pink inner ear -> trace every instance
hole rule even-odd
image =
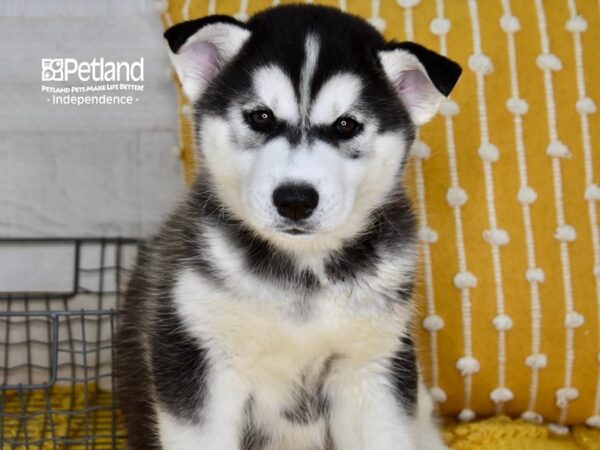
[[[414,70],[407,70],[400,73],[396,85],[399,94],[404,103],[409,109],[418,108],[423,106],[423,102],[426,101],[429,96],[436,93],[430,81],[420,70],[416,69]]]
[[[186,53],[186,57],[194,73],[189,73],[192,78],[196,74],[206,82],[210,81],[218,72],[221,66],[221,62],[217,48],[213,44],[206,42],[197,42],[192,44]]]

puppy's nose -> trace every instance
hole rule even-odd
[[[319,198],[318,192],[311,186],[306,184],[283,184],[275,189],[273,193],[273,202],[276,207],[279,214],[284,217],[296,221],[308,218],[312,213],[318,204]]]

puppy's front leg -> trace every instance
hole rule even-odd
[[[232,369],[213,369],[207,385],[207,396],[196,418],[184,417],[159,408],[158,418],[160,439],[163,450],[239,450],[242,437],[242,431],[244,420],[244,410],[249,394],[249,390],[241,378]]]
[[[364,368],[350,376],[341,377],[333,381],[330,389],[331,397],[330,421],[331,433],[336,448],[347,450],[410,450],[417,449],[418,431],[417,420],[412,411],[408,411],[398,397],[393,386],[393,382],[388,372],[379,368],[370,369]]]

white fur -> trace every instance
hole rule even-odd
[[[303,66],[301,70],[300,79],[300,105],[303,118],[307,118],[310,104],[310,89],[314,73],[317,65],[320,47],[318,39],[315,35],[309,34],[306,39],[305,44],[305,58]]]
[[[311,123],[320,125],[333,123],[337,118],[345,114],[352,113],[354,104],[359,98],[362,88],[362,82],[356,75],[347,73],[339,73],[329,79],[323,86],[319,92],[312,106],[310,115]],[[355,117],[356,120],[362,121],[360,117]]]
[[[335,406],[330,426],[340,449],[392,449],[399,442],[405,442],[408,448],[416,448],[417,430],[403,414],[384,375],[388,368],[380,362],[392,356],[399,347],[398,337],[406,327],[408,311],[402,313],[403,306],[386,307],[377,301],[377,291],[389,288],[386,284],[392,282],[390,262],[383,263],[376,271],[389,276],[376,277],[360,289],[340,292],[339,285],[331,285],[310,301],[316,310],[310,313],[310,319],[298,320],[294,305],[299,299],[290,294],[284,302],[277,287],[256,281],[251,285],[251,277],[236,276],[235,254],[231,254],[218,230],[212,230],[210,252],[226,277],[231,276],[240,284],[234,295],[212,288],[210,282],[193,271],[182,272],[176,285],[174,295],[177,309],[189,332],[208,343],[209,355],[214,374],[211,379],[218,381],[216,387],[210,386],[211,395],[220,400],[206,411],[211,436],[223,436],[218,445],[206,444],[206,448],[230,449],[228,437],[242,403],[251,391],[254,402],[253,413],[259,425],[269,430],[278,443],[273,449],[314,449],[323,431],[321,422],[300,431],[281,416],[282,409],[294,402],[290,396],[293,386],[302,383],[301,374],[317,374],[330,354],[345,355],[333,365],[324,389],[332,393],[332,401]],[[239,375],[226,388],[218,388],[234,373]],[[401,262],[395,266],[397,275],[404,270]],[[224,410],[230,415],[223,425]],[[381,279],[382,287],[376,283],[375,279]]]
[[[210,378],[210,389],[207,399],[206,413],[201,417],[199,423],[192,420],[185,422],[175,417],[167,411],[159,409],[158,414],[158,421],[161,444],[165,450],[239,450],[239,431],[242,427],[243,409],[249,393],[249,388],[242,377],[226,367],[215,367]]]
[[[346,450],[364,450],[368,449],[385,450],[395,450],[399,448],[413,449],[417,448],[418,431],[414,426],[411,419],[406,416],[395,399],[392,387],[389,383],[389,378],[382,373],[384,368],[372,363],[372,367],[366,367],[359,373],[351,373],[337,380],[333,384],[334,397],[337,401],[332,409],[331,417],[333,437],[337,447]]]
[[[298,104],[292,83],[289,78],[278,66],[272,65],[261,68],[254,74],[253,85],[257,97],[261,99],[261,103],[254,106],[265,106],[269,108],[279,120],[283,120],[293,124],[298,123],[300,115],[299,116]],[[252,105],[246,105],[247,110],[252,109]]]
[[[201,448],[227,450],[236,448],[231,436],[236,436],[244,402],[251,393],[254,402],[253,413],[258,425],[267,429],[274,438],[272,450],[310,450],[318,446],[324,430],[323,420],[306,427],[291,424],[281,416],[282,410],[293,402],[292,387],[302,383],[301,376],[310,377],[317,374],[331,353],[345,356],[334,363],[325,384],[334,405],[330,420],[331,432],[339,448],[363,450],[395,449],[400,442],[407,448],[444,449],[431,420],[431,403],[423,388],[419,404],[417,427],[403,412],[394,398],[390,383],[384,375],[388,368],[382,363],[395,353],[399,346],[398,336],[405,330],[410,313],[404,305],[386,303],[383,293],[401,284],[414,259],[414,254],[390,255],[379,263],[371,276],[356,281],[354,285],[327,284],[310,300],[315,309],[299,321],[297,310],[302,295],[285,294],[282,287],[261,281],[245,272],[239,261],[239,256],[218,229],[210,228],[204,231],[212,261],[228,284],[226,291],[216,288],[199,274],[191,270],[181,273],[174,289],[174,297],[177,310],[189,332],[208,344],[211,366],[209,406],[205,410],[203,425],[181,424],[164,412],[160,414],[161,434],[165,450]],[[215,441],[206,441],[208,435]]]

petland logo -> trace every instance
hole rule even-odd
[[[106,60],[102,58],[94,58],[90,61],[80,61],[74,58],[42,58],[41,63],[41,79],[43,83],[41,92],[53,95],[46,98],[47,102],[52,102],[53,105],[131,105],[135,102],[139,102],[139,98],[130,94],[131,91],[143,92],[144,70],[144,58],[131,62]],[[124,95],[122,91],[129,91]],[[80,86],[76,83],[85,83]]]
[[[143,81],[144,77],[144,57],[133,63],[121,62],[106,61],[102,58],[81,62],[74,58],[42,59],[42,81],[70,81],[75,75],[79,81],[112,82],[130,81],[139,82]]]

